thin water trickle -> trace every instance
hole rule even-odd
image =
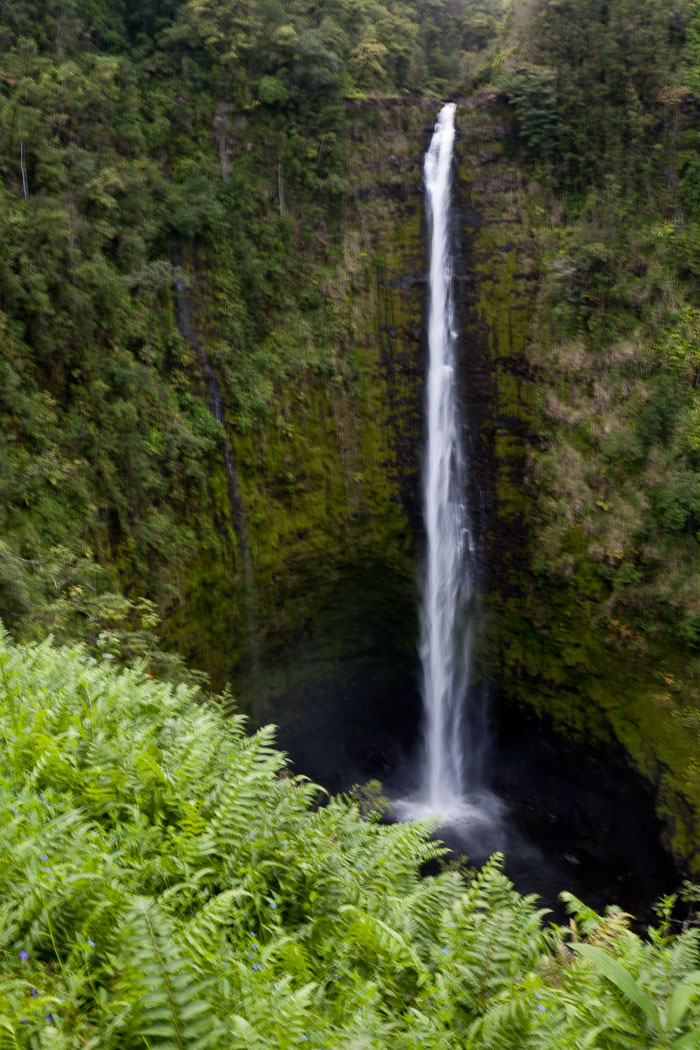
[[[473,605],[477,552],[466,493],[466,469],[461,442],[456,389],[456,327],[453,297],[453,254],[450,243],[451,215],[451,179],[455,130],[455,104],[446,104],[440,113],[424,163],[425,197],[429,231],[429,298],[428,341],[429,357],[426,400],[426,443],[423,468],[423,507],[426,537],[426,549],[420,616],[420,649],[424,714],[422,755],[417,793],[396,803],[395,810],[403,818],[439,817],[443,823],[466,824],[473,828],[495,819],[495,799],[483,792],[478,756],[471,753],[481,742],[470,739],[464,705],[469,691],[475,627]]]

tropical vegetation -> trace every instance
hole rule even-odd
[[[0,615],[7,628],[0,655],[0,884],[0,1047],[322,1047],[667,1048],[700,1046],[699,937],[691,912],[680,926],[671,899],[661,905],[659,924],[642,938],[616,908],[600,916],[569,895],[570,925],[558,927],[508,883],[497,857],[479,873],[451,870],[428,825],[388,825],[290,772],[258,705],[274,692],[306,733],[311,686],[348,696],[348,682],[395,697],[398,655],[413,673],[422,325],[420,157],[440,100],[457,97],[465,295],[475,336],[486,341],[491,414],[475,441],[499,481],[483,529],[494,563],[484,585],[491,618],[478,660],[505,695],[594,746],[616,742],[655,788],[669,847],[700,872],[700,417],[697,406],[700,248],[700,13],[696,0],[239,0],[0,1]],[[202,666],[218,691],[232,678],[253,717],[250,735],[228,692],[211,698]],[[377,637],[390,655],[376,661]]]
[[[77,648],[54,649],[48,642],[16,647],[4,635],[0,644],[0,820],[2,909],[0,913],[0,1046],[16,1048],[215,1048],[296,1047],[531,1048],[693,1048],[700,1038],[700,929],[691,923],[672,933],[668,901],[663,902],[660,924],[643,939],[629,929],[629,917],[613,907],[600,916],[569,896],[570,925],[550,926],[534,897],[520,897],[502,873],[499,857],[466,878],[454,869],[421,878],[421,867],[445,853],[426,824],[387,825],[361,819],[357,806],[291,774],[268,726],[248,735],[228,696],[205,700],[193,687],[168,685],[148,677],[141,666],[121,671]]]

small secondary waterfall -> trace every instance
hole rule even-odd
[[[464,715],[469,688],[473,633],[473,597],[476,568],[476,550],[466,494],[466,466],[463,457],[456,392],[456,327],[453,299],[453,255],[450,244],[451,208],[451,176],[455,130],[455,104],[446,104],[441,111],[423,164],[429,236],[429,272],[428,365],[426,407],[426,443],[423,468],[423,507],[426,537],[426,551],[420,615],[420,649],[424,714],[422,755],[417,794],[397,804],[399,816],[416,817],[435,815],[448,822],[475,816],[474,793],[482,786],[478,750],[482,743],[478,714]]]

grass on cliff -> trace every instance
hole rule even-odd
[[[0,639],[0,834],[3,863],[0,872],[0,1046],[36,1048],[127,1048],[390,1047],[692,1047],[700,1040],[700,932],[692,929],[673,937],[664,923],[644,942],[627,928],[626,917],[614,909],[602,918],[571,897],[571,926],[544,930],[533,899],[515,894],[495,859],[467,885],[455,871],[421,879],[420,865],[442,854],[425,825],[383,826],[362,820],[355,806],[336,798],[327,803],[319,788],[289,774],[269,726],[248,737],[241,718],[203,700],[193,689],[155,682],[138,668],[120,672],[76,649],[13,645]]]

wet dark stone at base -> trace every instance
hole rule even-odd
[[[677,890],[684,876],[661,846],[662,826],[654,811],[653,796],[648,785],[625,764],[623,756],[610,748],[576,746],[564,740],[530,713],[502,705],[499,709],[492,764],[494,790],[507,804],[514,824],[547,858],[542,872],[525,870],[513,856],[513,877],[522,892],[538,892],[548,906],[552,906],[561,888],[570,891],[597,910],[616,903],[644,925],[653,920],[653,906],[662,896]]]

